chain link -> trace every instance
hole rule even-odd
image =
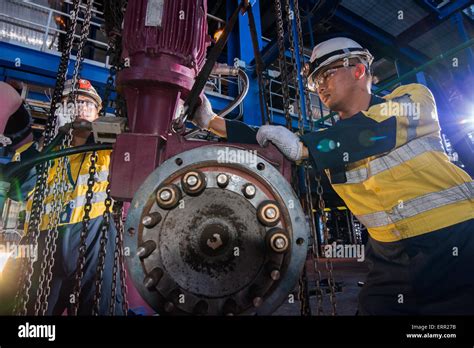
[[[323,188],[321,182],[321,175],[316,176],[317,187],[318,201],[319,211],[321,216],[321,220],[323,228],[323,232],[324,242],[327,246],[329,239],[327,224],[327,218],[324,210],[325,208],[325,202],[323,198]],[[328,284],[330,292],[329,296],[332,309],[332,315],[337,315],[336,300],[335,287],[335,283],[333,275],[333,267],[330,258],[325,257],[326,268],[328,275]]]
[[[50,112],[47,122],[44,135],[44,146],[47,146],[56,134],[56,121],[57,117],[56,113],[57,107],[62,98],[62,93],[67,73],[69,59],[73,45],[72,40],[76,29],[80,0],[74,0],[71,15],[71,24],[68,29],[66,35],[66,44],[62,52],[57,75],[55,87],[51,101]],[[44,204],[44,200],[47,195],[48,189],[47,183],[51,162],[45,162],[38,166],[36,182],[33,197],[32,207],[29,220],[26,241],[27,245],[34,248],[38,245],[39,227],[41,223]],[[33,266],[33,258],[24,257],[21,262],[18,286],[13,313],[17,315],[26,315],[29,299],[29,295],[32,283],[31,279],[34,271]]]
[[[290,102],[289,83],[287,67],[285,51],[285,36],[283,20],[283,15],[281,5],[281,0],[274,0],[274,5],[276,17],[277,27],[277,38],[279,54],[278,59],[279,67],[281,75],[281,84],[283,99],[285,115],[286,123],[287,128],[291,129],[292,127],[291,123],[290,106]]]
[[[110,196],[110,182],[108,177],[108,184],[106,190],[107,197],[104,202],[105,208],[103,215],[103,221],[101,225],[101,232],[99,254],[99,258],[96,270],[95,288],[95,292],[93,302],[93,310],[92,314],[96,316],[100,314],[100,302],[103,278],[103,274],[105,266],[106,248],[108,240],[108,234],[110,230],[110,209],[112,204],[112,200]]]
[[[304,45],[302,31],[301,19],[299,9],[299,4],[298,0],[293,0],[296,24],[297,37],[298,41],[299,54],[301,61],[301,67],[304,67],[305,62],[304,59],[304,51],[303,49]],[[308,85],[307,76],[301,72],[297,72],[300,74],[304,88],[303,87],[306,112],[305,116],[310,126],[310,130],[313,131],[314,127],[314,121],[313,123],[311,103],[309,92],[307,87]]]
[[[86,201],[84,207],[84,214],[82,222],[82,228],[80,238],[79,254],[76,267],[75,278],[75,282],[73,290],[73,295],[74,303],[72,303],[72,314],[77,316],[81,289],[81,281],[82,281],[85,264],[86,241],[89,231],[90,213],[92,209],[93,188],[95,183],[96,167],[96,163],[98,159],[97,153],[94,150],[89,157],[90,164],[89,171],[89,177],[87,183]]]

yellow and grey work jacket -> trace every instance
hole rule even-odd
[[[86,201],[86,194],[88,187],[89,170],[91,165],[90,158],[91,153],[79,154],[68,156],[69,161],[64,170],[65,182],[68,186],[61,204],[59,208],[59,221],[58,226],[81,223],[84,216],[84,208]],[[106,189],[108,184],[108,179],[111,150],[97,151],[96,172],[94,176],[93,194],[91,202],[92,208],[89,215],[91,220],[101,218],[105,210]],[[55,179],[57,175],[58,159],[56,159],[50,168],[48,173],[47,184],[47,190],[43,208],[45,212],[40,225],[40,230],[46,230],[54,209],[54,194],[53,190]],[[29,185],[24,182],[16,186],[21,186],[25,187],[29,190],[21,195],[16,195],[17,199],[28,199],[26,206],[26,221],[29,221],[34,190],[34,183],[36,180],[36,173],[30,174],[28,176]],[[21,160],[24,153],[31,150],[31,143],[19,149],[12,160],[17,161]]]
[[[425,86],[418,84],[410,84],[396,88],[391,94],[381,98],[372,96],[369,108],[347,119],[341,120],[329,129],[303,135],[301,139],[308,148],[311,159],[319,169],[325,169],[333,187],[357,218],[366,226],[371,237],[380,242],[390,242],[416,236],[444,228],[474,218],[474,184],[472,178],[464,171],[450,162],[442,146],[437,111],[433,95]]]

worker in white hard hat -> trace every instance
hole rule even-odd
[[[60,315],[66,310],[70,314],[74,305],[78,304],[78,315],[91,315],[94,304],[94,297],[96,289],[96,278],[100,256],[101,233],[104,222],[111,151],[107,150],[96,151],[93,189],[93,194],[89,211],[88,233],[86,237],[85,261],[79,298],[75,298],[74,289],[77,264],[81,242],[82,223],[86,209],[86,199],[91,163],[91,151],[69,156],[66,162],[66,189],[59,214],[57,245],[48,301],[47,315]],[[77,119],[92,122],[98,118],[102,103],[101,98],[89,80],[79,79],[74,87],[75,97],[70,99],[73,89],[73,80],[66,81],[61,105],[57,105],[58,127]],[[114,265],[115,237],[117,233],[112,216],[109,214],[109,222],[104,260],[102,287],[103,297],[99,300],[99,315],[109,315],[111,304],[112,276]],[[48,188],[44,202],[46,212],[39,224],[38,253],[39,261],[34,264],[35,269],[30,294],[30,302],[27,308],[29,314],[35,314],[34,307],[38,286],[38,277],[40,273],[41,257],[45,248],[45,237],[50,233],[48,221],[55,213],[52,209],[54,201],[54,190]],[[28,230],[28,218],[32,209],[35,183],[37,177],[35,168],[24,177],[20,178],[11,186],[22,188],[15,191],[12,198],[19,201],[26,201],[26,213],[25,234]],[[13,161],[22,161],[35,156],[42,144],[30,143],[18,149]],[[94,141],[90,130],[73,129],[71,145],[76,146],[86,145]],[[19,260],[11,260],[5,269],[3,284],[16,284],[15,280]],[[120,283],[120,276],[117,276],[117,288],[114,307],[116,315],[124,314],[122,306],[123,299]],[[47,181],[48,187],[54,185],[58,163],[56,159],[49,170]],[[0,306],[0,313],[3,314],[13,306],[12,301],[1,301]],[[9,293],[13,295],[16,289],[12,288]]]
[[[428,88],[420,84],[402,85],[382,98],[371,94],[372,77],[371,68],[373,58],[369,51],[350,38],[338,37],[319,43],[313,50],[308,73],[308,88],[314,90],[329,109],[338,113],[339,121],[329,129],[298,135],[282,126],[265,125],[257,129],[236,121],[224,120],[213,113],[209,103],[205,102],[197,111],[193,121],[200,127],[210,130],[232,142],[243,143],[259,143],[262,147],[271,142],[289,159],[295,161],[310,159],[316,169],[325,171],[332,186],[359,221],[367,227],[370,236],[366,251],[370,271],[359,297],[359,313],[363,315],[474,314],[474,181],[465,171],[450,162],[441,144],[440,129],[434,97]]]

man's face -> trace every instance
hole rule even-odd
[[[340,60],[332,63],[323,69],[315,76],[314,80],[319,82],[317,92],[323,104],[331,110],[336,112],[344,109],[345,105],[351,102],[351,95],[356,86],[356,81],[353,76],[353,65],[347,63],[344,67],[344,61]]]
[[[78,95],[77,100],[77,105],[78,113],[77,118],[91,122],[95,121],[99,116],[99,108],[95,101],[90,97],[83,95]]]
[[[91,97],[84,95],[79,94],[77,97],[77,102],[74,106],[71,102],[71,104],[67,104],[67,109],[69,113],[69,118],[73,117],[72,112],[76,112],[76,119],[85,120],[91,122],[95,121],[99,116],[99,107],[95,101]],[[68,103],[68,97],[63,97],[63,103]]]

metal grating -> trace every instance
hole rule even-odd
[[[389,1],[367,0],[344,0],[340,3],[344,7],[385,31],[393,36],[397,36],[404,31],[428,15],[429,13],[415,3],[411,0],[393,0]],[[403,20],[398,19],[399,10],[403,10]]]
[[[438,55],[462,43],[460,36],[456,28],[449,19],[431,30],[421,35],[410,43],[410,46],[431,57]]]

